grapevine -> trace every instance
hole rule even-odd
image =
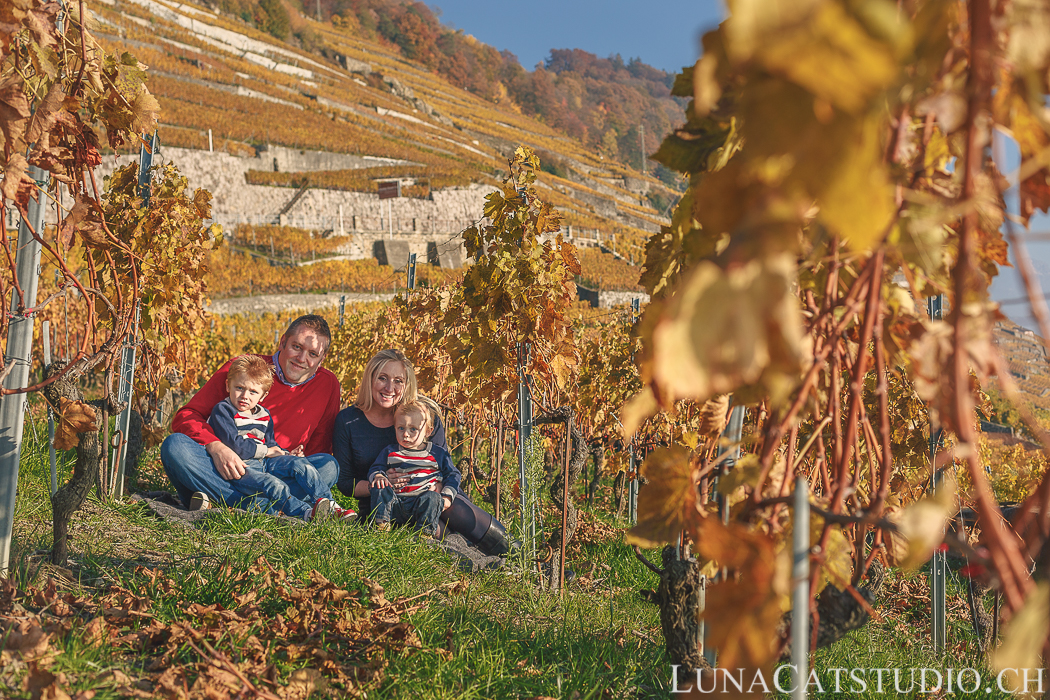
[[[988,284],[1005,258],[1001,177],[983,151],[992,121],[1012,130],[1021,145],[1023,215],[1048,208],[1039,156],[1050,139],[1033,112],[1046,98],[1044,81],[1022,79],[1045,73],[1047,55],[1020,48],[1031,39],[1022,17],[974,0],[968,3],[912,2],[862,11],[848,3],[823,2],[779,13],[764,5],[730,4],[731,19],[704,37],[704,56],[677,80],[675,93],[692,98],[684,127],[667,138],[655,158],[692,178],[670,225],[649,241],[642,282],[654,298],[642,320],[641,389],[624,410],[625,431],[631,435],[642,419],[685,399],[701,402],[731,392],[734,403],[749,405],[749,454],[723,480],[721,491],[733,507],[726,527],[697,486],[717,467],[712,439],[655,453],[642,468],[650,483],[642,490],[633,542],[652,546],[676,540],[683,529],[704,563],[733,573],[707,590],[709,640],[718,648],[720,666],[768,669],[787,643],[776,631],[784,601],[769,563],[785,546],[789,521],[784,499],[799,475],[809,481],[821,521],[810,586],[814,597],[826,586],[856,587],[875,558],[912,568],[930,556],[942,526],[954,509],[947,488],[928,501],[903,507],[897,497],[955,464],[965,471],[987,554],[968,553],[995,574],[1009,615],[1019,615],[1033,584],[1025,565],[1043,547],[1050,481],[1044,479],[1029,501],[1040,506],[1018,524],[1023,540],[1006,536],[977,450],[973,389],[992,374],[1008,378],[1004,362],[990,341],[996,310],[988,301]],[[930,465],[921,441],[927,412],[954,437]],[[945,294],[951,312],[944,322],[925,314],[923,297]],[[1048,630],[1045,619],[1030,643],[1042,647]],[[908,290],[892,282],[900,272]]]

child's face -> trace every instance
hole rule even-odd
[[[228,376],[226,383],[231,403],[241,412],[250,412],[268,393],[261,382],[255,381],[243,374]]]
[[[412,412],[404,412],[397,415],[395,421],[395,427],[398,444],[404,449],[415,450],[420,449],[425,443],[427,436],[427,425],[424,418]]]

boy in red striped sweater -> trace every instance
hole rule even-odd
[[[427,441],[431,431],[430,413],[420,401],[409,401],[398,406],[395,413],[395,430],[398,443],[387,447],[380,454],[368,473],[372,497],[376,503],[374,514],[377,530],[389,530],[392,523],[417,525],[426,535],[437,537],[439,532],[439,519],[442,512],[451,506],[461,481],[461,475],[454,465],[448,451]],[[395,479],[407,478],[407,483],[395,489],[387,473],[392,469]]]

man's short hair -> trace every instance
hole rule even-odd
[[[324,341],[324,347],[322,352],[326,351],[331,342],[331,334],[329,326],[324,317],[316,314],[308,314],[299,317],[292,321],[285,332],[283,337],[288,338],[295,334],[302,328],[307,328],[312,330],[318,334]]]
[[[246,354],[237,357],[232,361],[228,373],[228,379],[244,375],[248,380],[259,383],[266,392],[271,388],[274,380],[273,366],[259,355]]]

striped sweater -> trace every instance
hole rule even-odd
[[[261,459],[265,457],[269,447],[276,445],[273,421],[268,411],[259,404],[249,413],[240,413],[227,398],[215,405],[208,419],[208,424],[222,443],[233,449],[241,459]]]
[[[399,495],[405,497],[414,497],[428,491],[435,490],[437,482],[443,482],[441,493],[454,499],[461,480],[461,474],[452,463],[451,457],[445,449],[428,442],[421,450],[406,450],[395,444],[386,447],[379,455],[368,472],[369,483],[377,475],[393,468],[397,474],[388,478],[409,477],[409,483],[397,489]]]

